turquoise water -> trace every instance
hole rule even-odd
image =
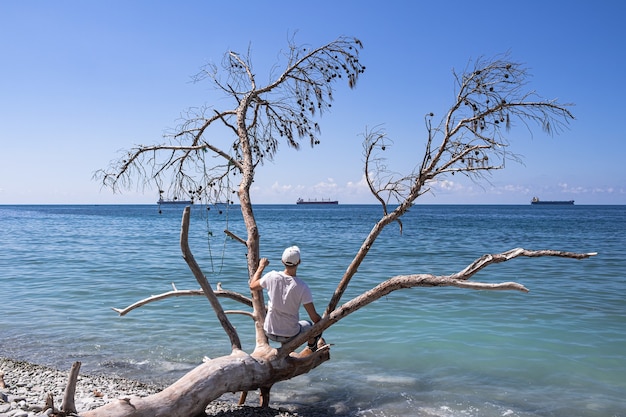
[[[403,234],[392,224],[381,236],[344,297],[343,302],[393,275],[416,273],[451,274],[485,253],[501,252],[516,247],[600,253],[596,257],[580,261],[560,258],[517,259],[487,268],[474,278],[486,282],[518,281],[528,287],[531,293],[474,291],[451,288],[417,288],[391,294],[338,323],[323,335],[333,345],[331,360],[309,374],[274,386],[271,404],[300,403],[303,416],[307,407],[326,408],[330,415],[355,416],[626,416],[626,259],[626,206],[436,206],[416,206],[403,219]],[[101,372],[151,381],[172,382],[206,357],[229,354],[229,343],[204,297],[181,297],[150,304],[121,317],[111,310],[172,288],[191,289],[199,288],[178,249],[182,207],[145,206],[0,206],[0,355],[68,369],[78,359],[84,372]],[[334,287],[379,214],[377,205],[342,205],[330,207],[263,205],[254,208],[261,232],[262,255],[270,258],[270,268],[278,268],[281,250],[292,243],[301,246],[304,261],[298,273],[311,285],[318,310],[323,311]],[[246,252],[240,243],[223,237],[224,227],[244,237],[244,230],[238,208],[193,206],[190,246],[209,280],[231,290],[247,292]],[[252,323],[245,316],[231,316],[248,352],[253,346]],[[227,309],[241,308],[224,302]]]

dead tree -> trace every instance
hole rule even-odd
[[[516,158],[507,152],[506,130],[517,123],[530,127],[536,123],[550,133],[564,126],[573,118],[566,106],[525,91],[526,69],[504,57],[500,59],[479,60],[459,75],[455,74],[457,93],[453,104],[438,126],[432,126],[433,114],[427,114],[424,157],[410,174],[396,178],[386,170],[381,154],[391,143],[381,130],[366,132],[364,141],[365,173],[371,192],[381,204],[382,213],[341,278],[321,320],[308,331],[278,348],[271,347],[263,330],[266,309],[262,291],[253,292],[250,296],[212,287],[203,274],[188,245],[189,207],[184,211],[181,229],[181,248],[183,255],[202,290],[174,290],[138,302],[117,312],[124,314],[148,302],[173,296],[203,295],[208,298],[233,348],[229,355],[206,361],[161,392],[148,397],[119,400],[83,414],[87,417],[114,416],[185,416],[202,415],[207,404],[225,393],[260,390],[263,407],[268,405],[270,390],[275,383],[307,373],[330,358],[330,345],[322,344],[316,352],[295,352],[310,336],[322,333],[348,315],[394,291],[407,288],[452,286],[470,289],[529,291],[522,285],[514,282],[486,283],[469,281],[477,272],[490,265],[519,257],[553,256],[582,259],[596,254],[516,248],[503,253],[485,255],[455,274],[442,276],[410,273],[389,278],[368,291],[341,304],[343,294],[380,233],[388,224],[401,223],[401,217],[436,180],[448,175],[463,174],[477,180],[490,171],[503,168],[505,160]],[[226,53],[221,74],[215,66],[207,66],[198,76],[199,81],[207,78],[235,104],[230,110],[204,109],[192,113],[170,137],[170,143],[134,148],[107,170],[97,174],[103,184],[115,190],[130,186],[137,177],[143,182],[155,181],[159,187],[168,183],[168,191],[204,202],[229,202],[233,193],[238,197],[247,233],[246,238],[225,232],[246,246],[249,276],[255,271],[260,257],[260,241],[250,193],[256,169],[275,154],[281,141],[296,149],[303,138],[313,146],[318,144],[319,126],[313,119],[330,108],[334,82],[344,78],[352,88],[365,69],[359,60],[360,41],[352,38],[341,38],[319,48],[289,47],[283,71],[267,84],[259,86],[250,59],[233,52]],[[255,324],[256,345],[251,353],[243,352],[236,329],[229,322],[228,314],[249,315]],[[220,296],[242,302],[243,310],[225,311],[219,301]],[[219,126],[232,134],[233,141],[220,144],[217,139],[224,134],[211,134]],[[237,180],[236,186],[231,185],[233,175]]]

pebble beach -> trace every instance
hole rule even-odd
[[[24,417],[49,416],[53,414],[53,410],[44,408],[48,394],[52,394],[56,411],[60,409],[70,370],[65,371],[21,361],[0,357],[0,417]],[[131,395],[146,396],[160,391],[163,387],[122,378],[102,375],[86,375],[81,373],[77,381],[75,395],[75,403],[78,414],[104,405],[120,397],[126,397]],[[289,410],[272,408],[262,409],[248,405],[240,406],[233,401],[218,401],[211,402],[206,410],[207,416],[224,417],[245,417],[249,416],[272,417],[320,417],[327,414],[318,412],[305,412],[304,414]]]

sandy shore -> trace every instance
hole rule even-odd
[[[53,395],[55,408],[60,408],[69,374],[69,370],[61,371],[47,367],[0,357],[0,371],[5,387],[0,381],[0,417],[31,417],[50,414],[52,410],[43,410],[48,392]],[[121,378],[99,375],[86,375],[81,373],[78,379],[75,394],[75,402],[78,412],[94,409],[120,397],[131,395],[146,396],[159,391],[162,387]],[[232,417],[246,417],[250,416],[271,417],[321,417],[329,414],[320,410],[291,410],[271,408],[265,409],[249,406],[239,406],[233,401],[214,401],[206,409],[207,416]]]

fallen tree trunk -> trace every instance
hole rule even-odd
[[[284,359],[275,359],[275,350],[248,355],[242,351],[236,351],[229,355],[208,361],[200,365],[160,392],[146,397],[131,397],[118,399],[97,409],[81,413],[81,417],[190,417],[203,415],[208,404],[228,392],[252,391],[258,389],[267,390],[277,382],[290,379],[296,376],[307,373],[324,362],[330,359],[329,346],[324,346],[314,353],[304,356],[290,356]]]

